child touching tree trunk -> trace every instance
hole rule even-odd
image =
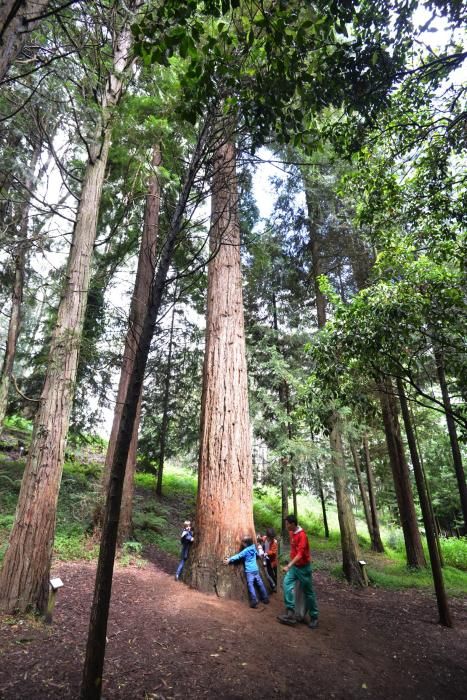
[[[242,548],[238,554],[224,558],[224,564],[228,565],[239,561],[243,561],[244,569],[246,577],[248,591],[250,599],[250,607],[256,608],[258,604],[258,600],[255,585],[258,587],[260,598],[264,604],[269,604],[269,599],[268,594],[260,575],[257,563],[257,549],[251,537],[244,537],[241,542]]]
[[[179,580],[181,574],[189,554],[189,551],[194,538],[193,533],[191,527],[191,521],[184,521],[184,528],[181,535],[181,543],[182,547],[181,554],[181,559],[176,571],[175,578],[177,580]]]

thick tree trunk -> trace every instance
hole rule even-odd
[[[40,16],[45,12],[50,0],[6,0],[1,4],[0,11],[0,82],[3,80],[10,66],[21,51],[25,44],[29,33],[33,30],[38,23]]]
[[[160,199],[160,185],[157,173],[153,172],[149,179],[143,230],[140,248],[134,289],[131,301],[129,316],[129,325],[126,337],[112,428],[106,456],[103,483],[103,495],[107,493],[110,475],[123,407],[147,310],[151,295],[151,289],[156,259],[156,248],[159,229]],[[132,436],[132,441],[128,456],[128,463],[126,468],[122,510],[119,533],[119,543],[123,542],[128,536],[131,526],[132,499],[134,490],[133,483],[136,460],[140,413],[139,408]],[[161,155],[159,145],[153,148],[152,167],[157,168],[161,163]],[[96,513],[95,520],[98,527],[101,523],[102,507]]]
[[[252,496],[253,484],[243,306],[235,146],[226,135],[223,143],[217,145],[214,160],[210,246],[213,257],[209,263],[205,361],[204,365],[197,507],[195,538],[187,568],[186,580],[196,589],[223,597],[245,599],[247,594],[241,574],[242,567],[222,565],[224,558],[238,551],[242,536],[251,536],[255,542]]]
[[[110,126],[107,122],[100,145],[96,146],[88,163],[83,184],[64,285],[50,347],[49,360],[21,489],[14,523],[0,576],[0,608],[9,611],[35,608],[41,612],[46,610],[49,592],[49,576],[55,529],[56,508],[62,473],[67,434],[73,398],[79,351],[90,277],[91,263],[97,227],[97,220],[110,142]],[[118,77],[110,76],[103,100],[106,114],[107,107],[116,103],[122,91],[122,72],[126,66],[131,37],[127,28],[119,37],[115,45],[114,62]]]
[[[407,565],[413,568],[423,568],[426,564],[416,517],[408,466],[400,433],[399,418],[392,383],[389,379],[381,380],[379,390],[386,440],[395,489],[401,523],[406,549]]]
[[[365,467],[367,479],[368,491],[371,516],[373,537],[372,540],[372,549],[377,552],[381,553],[384,552],[384,546],[381,538],[379,520],[376,502],[375,488],[373,472],[370,457],[368,437],[365,435],[363,438],[363,446],[365,461]]]
[[[360,465],[360,457],[353,441],[350,441],[349,443],[352,456],[360,493],[366,522],[371,542],[373,542],[374,536],[373,529],[373,525],[371,517],[368,495],[367,495],[363,481]]]
[[[162,484],[167,434],[169,419],[169,405],[173,346],[173,340],[175,316],[176,304],[176,290],[174,296],[172,313],[169,340],[168,356],[167,363],[167,372],[165,382],[163,402],[163,412],[161,426],[160,448],[159,467],[157,476],[156,493],[160,498],[162,495]]]
[[[171,222],[167,236],[162,246],[159,264],[152,289],[151,301],[146,314],[124,403],[114,453],[104,517],[99,555],[91,613],[80,697],[84,700],[98,700],[101,694],[108,616],[111,594],[113,572],[125,472],[149,350],[164,293],[168,271],[180,233],[189,197],[206,157],[206,145],[209,140],[211,128],[211,115],[209,114],[200,133]]]
[[[18,214],[18,237],[17,250],[15,258],[15,274],[11,300],[10,317],[5,351],[0,378],[0,426],[2,425],[6,414],[9,390],[21,323],[21,309],[22,305],[26,263],[29,246],[28,241],[28,226],[30,202],[35,182],[35,172],[42,148],[42,143],[39,139],[35,146],[29,166],[29,170],[24,183],[24,199],[20,206]]]
[[[398,378],[397,385],[404,423],[416,481],[425,529],[436,596],[441,624],[448,627],[453,627],[445,589],[437,539],[436,526],[433,519],[426,489],[422,466],[420,460],[415,437],[410,417],[408,405],[402,380]]]
[[[460,502],[464,521],[464,531],[467,535],[467,486],[457,434],[456,425],[452,415],[451,401],[447,384],[445,372],[445,366],[443,353],[439,350],[435,348],[434,352],[438,377],[443,399],[444,408],[454,465],[460,498]]]
[[[337,413],[332,413],[328,425],[330,440],[333,480],[336,497],[340,530],[344,574],[348,581],[364,587],[366,583],[359,562],[361,556],[354,519],[349,500],[349,490],[345,470],[345,464],[339,418]],[[307,184],[306,175],[304,175],[305,193],[307,205],[309,232],[309,247],[311,258],[316,301],[317,321],[319,329],[326,325],[326,300],[319,287],[319,277],[322,273],[321,253],[318,239],[317,224],[318,214],[314,206]]]

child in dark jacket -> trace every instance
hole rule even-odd
[[[192,529],[191,528],[191,521],[184,521],[184,528],[181,535],[181,543],[182,547],[181,554],[181,559],[176,572],[175,579],[178,580],[181,574],[189,554],[189,551],[194,538]]]
[[[241,542],[242,548],[238,554],[225,558],[224,565],[232,564],[239,561],[243,561],[244,569],[247,582],[248,591],[250,598],[250,607],[256,608],[258,604],[258,600],[256,592],[255,584],[258,588],[261,600],[264,604],[268,604],[269,600],[267,591],[259,573],[257,562],[257,550],[255,545],[250,537],[244,537]]]

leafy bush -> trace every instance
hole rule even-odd
[[[23,431],[28,433],[32,433],[33,427],[33,422],[21,416],[14,414],[5,418],[4,423],[5,428],[11,429],[15,429]]]
[[[54,553],[57,559],[64,561],[83,559],[90,560],[97,557],[99,546],[84,534],[81,527],[77,525],[76,527],[67,529],[58,528],[56,533],[54,544]]]
[[[463,571],[467,571],[467,537],[463,537],[459,539],[455,538],[440,538],[441,548],[445,564],[454,567]]]

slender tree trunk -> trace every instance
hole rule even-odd
[[[1,4],[0,11],[0,82],[3,80],[10,66],[21,51],[25,45],[28,35],[35,27],[38,23],[40,15],[44,13],[49,3],[49,0],[6,0]]]
[[[35,172],[42,148],[42,143],[39,139],[34,149],[24,185],[25,194],[18,213],[19,225],[17,250],[15,258],[15,274],[11,300],[10,317],[5,351],[0,378],[0,426],[2,425],[6,414],[9,390],[21,324],[21,313],[27,256],[29,247],[28,238],[28,222],[31,197],[35,182]]]
[[[126,337],[112,428],[106,456],[103,481],[103,494],[107,494],[111,468],[113,461],[117,436],[119,431],[121,416],[130,378],[133,368],[144,321],[151,296],[151,289],[156,259],[156,249],[159,230],[160,199],[161,195],[159,177],[154,169],[149,179],[142,236],[141,240],[135,284],[130,306],[128,331]],[[132,442],[129,450],[126,471],[120,527],[118,540],[120,544],[127,538],[131,529],[132,501],[134,489],[133,483],[136,464],[137,445],[141,410],[139,401],[135,425],[133,429]],[[161,163],[160,147],[156,145],[153,149],[152,160],[152,168],[157,168]],[[102,516],[102,505],[95,513],[95,524],[100,527]]]
[[[149,350],[164,293],[168,271],[180,233],[189,197],[206,157],[206,145],[209,141],[211,126],[211,117],[208,113],[206,121],[200,133],[171,222],[167,236],[162,246],[159,264],[152,289],[151,303],[147,310],[123,407],[119,430],[115,447],[101,537],[101,541],[89,627],[81,691],[81,700],[98,700],[101,694],[108,616],[111,594],[113,572],[125,472]]]
[[[397,407],[392,384],[388,378],[380,382],[379,392],[388,451],[393,477],[401,524],[403,532],[408,566],[414,568],[423,568],[426,564],[416,517],[408,466],[401,437]]]
[[[88,163],[81,193],[63,290],[51,342],[48,365],[22,484],[14,523],[0,576],[0,608],[8,611],[35,608],[41,612],[45,611],[48,602],[50,569],[55,528],[56,508],[62,473],[67,433],[72,405],[80,344],[90,278],[91,262],[97,227],[97,220],[110,142],[110,123],[106,124],[100,145],[96,146]],[[121,74],[126,66],[131,37],[127,28],[117,39],[114,56],[114,64],[118,77],[110,76],[104,97],[104,116],[109,106],[116,104],[123,87]]]
[[[451,401],[446,379],[444,356],[440,350],[435,348],[434,353],[438,377],[439,382],[442,394],[445,414],[448,431],[456,476],[457,480],[464,523],[464,531],[467,535],[467,490],[466,479],[462,461],[461,451],[460,451],[455,422],[452,415]]]
[[[340,530],[344,574],[348,581],[360,586],[365,586],[366,582],[359,563],[361,556],[354,519],[349,500],[349,490],[345,470],[345,464],[340,423],[338,414],[333,412],[329,420],[328,426],[330,439],[332,470]],[[308,214],[309,234],[309,243],[316,300],[317,320],[320,329],[326,325],[326,300],[319,287],[319,277],[322,273],[321,255],[316,227],[317,217],[318,215],[313,204],[309,190],[306,185],[306,174],[304,180]]]
[[[280,461],[281,467],[280,475],[281,473],[281,534],[283,542],[288,542],[289,538],[288,531],[285,524],[285,519],[289,512],[289,493],[288,489],[289,475],[289,461],[287,457],[281,457]]]
[[[436,532],[436,526],[433,520],[425,484],[424,477],[409,412],[403,381],[398,377],[397,385],[404,423],[420,502],[429,552],[435,590],[441,624],[448,627],[453,626],[444,584]]]
[[[165,457],[165,453],[167,434],[169,419],[169,404],[170,392],[173,340],[176,305],[176,289],[174,296],[170,330],[166,378],[165,382],[163,404],[163,412],[161,426],[160,453],[159,466],[156,487],[156,493],[159,497],[162,496],[162,482]]]
[[[329,529],[327,517],[325,497],[323,488],[320,469],[318,461],[316,461],[316,471],[318,483],[319,492],[321,504],[323,517],[323,522],[325,538],[328,539],[329,537]]]
[[[289,512],[289,475],[290,473],[288,457],[282,456],[280,460],[281,465],[280,474],[281,508],[281,536],[284,543],[290,541],[285,519]],[[273,321],[273,328],[276,333],[276,346],[279,353],[280,351],[278,340],[278,322],[276,296],[273,291],[272,295]],[[279,400],[283,407],[285,404],[285,399],[284,382],[281,382],[278,389]]]
[[[384,552],[384,548],[380,533],[379,519],[376,502],[374,478],[370,457],[368,438],[366,434],[363,438],[363,446],[365,461],[370,509],[371,514],[373,538],[372,539],[372,549],[377,552],[381,553]]]
[[[349,443],[352,456],[360,493],[366,522],[371,542],[373,542],[374,536],[373,529],[373,525],[371,517],[368,495],[367,495],[363,481],[360,465],[360,458],[355,445],[352,440]]]
[[[363,586],[367,585],[364,578],[359,562],[361,558],[360,548],[358,544],[355,521],[347,494],[348,488],[345,467],[345,461],[342,440],[342,433],[339,422],[339,418],[336,413],[331,419],[330,443],[332,456],[333,478],[335,487],[338,517],[341,535],[341,541],[343,561],[343,569],[346,579],[354,585]]]
[[[209,264],[205,359],[204,364],[196,528],[196,536],[188,563],[186,578],[191,586],[201,591],[215,593],[221,597],[245,599],[246,593],[240,567],[227,567],[223,565],[224,558],[238,551],[241,538],[246,535],[256,539],[253,518],[252,491],[253,487],[243,306],[235,145],[230,139],[224,124],[225,133],[216,147],[212,185],[212,204],[210,246],[213,257]]]

